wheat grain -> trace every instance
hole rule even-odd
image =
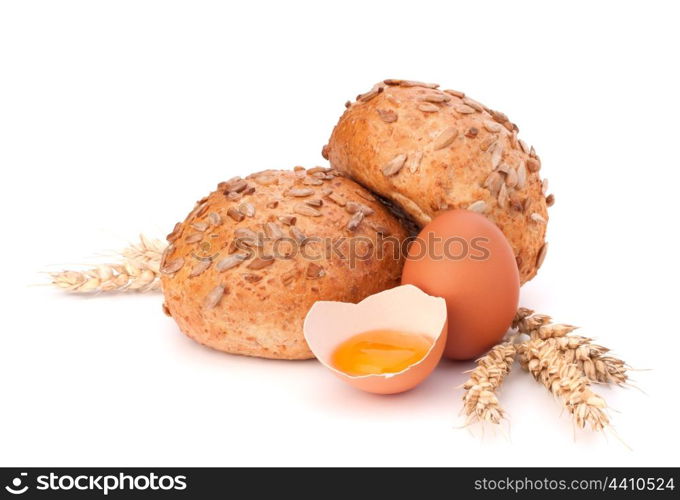
[[[465,391],[463,398],[463,411],[466,415],[468,424],[476,422],[489,422],[497,425],[504,418],[505,414],[498,400],[496,393],[500,387],[505,377],[510,371],[516,355],[516,349],[513,338],[494,347],[484,356],[477,360],[477,367],[471,371],[469,379],[462,386]]]
[[[609,419],[605,411],[606,405],[603,399],[589,388],[590,382],[576,364],[566,361],[556,346],[554,341],[534,338],[518,346],[521,366],[532,374],[535,379],[540,382],[555,396],[559,399],[571,414],[577,426],[581,428],[589,427],[593,430],[600,431],[609,425]]]
[[[49,274],[53,285],[65,291],[76,293],[111,292],[146,292],[160,290],[160,263],[166,244],[157,239],[150,239],[141,234],[140,242],[132,245],[119,252],[122,262],[113,264],[102,264],[90,269],[82,271],[68,270]]]

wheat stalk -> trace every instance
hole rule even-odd
[[[465,391],[463,398],[463,411],[466,415],[468,424],[476,422],[489,422],[497,425],[504,418],[505,414],[499,403],[496,393],[500,387],[505,377],[510,371],[516,355],[516,349],[513,338],[494,347],[484,356],[478,359],[476,368],[470,371],[470,377],[462,386]]]
[[[53,285],[68,292],[79,293],[106,292],[146,292],[160,290],[160,264],[163,252],[166,245],[159,240],[148,238],[141,234],[139,243],[134,244],[119,252],[122,262],[113,264],[102,264],[84,271],[68,270],[54,273],[50,273]]]
[[[522,367],[529,371],[537,381],[541,382],[550,392],[560,400],[572,415],[577,426],[584,429],[587,425],[593,430],[600,431],[609,425],[609,419],[604,410],[606,406],[604,400],[589,388],[590,381],[576,364],[566,361],[556,345],[555,339],[547,339],[533,338],[518,346],[518,350]]]

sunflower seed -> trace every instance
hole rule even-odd
[[[279,201],[277,200],[271,200],[273,201],[269,201],[266,205],[266,207],[270,209],[274,209],[278,207]]]
[[[492,133],[497,133],[501,131],[502,130],[502,126],[498,123],[489,120],[485,120],[483,124],[484,128],[488,131]]]
[[[387,79],[382,82],[386,84],[386,85],[393,86],[399,86],[404,81],[400,79]]]
[[[540,268],[544,261],[547,253],[548,247],[548,243],[546,242],[541,248],[537,256],[536,265],[537,268]]]
[[[227,215],[231,218],[237,222],[243,221],[242,220],[246,217],[236,209],[234,207],[230,207],[227,212]]]
[[[226,196],[228,200],[234,201],[238,200],[242,198],[242,194],[241,193],[233,192],[228,192]]]
[[[318,208],[322,206],[323,205],[323,201],[320,199],[316,198],[314,199],[306,200],[305,203],[306,204],[313,207]]]
[[[319,173],[326,173],[331,171],[332,169],[328,167],[319,166],[315,166],[307,170],[307,175],[311,175]]]
[[[277,217],[279,218],[277,219],[282,223],[291,226],[296,224],[297,219],[295,216],[291,215],[285,215]]]
[[[193,234],[188,236],[185,240],[185,242],[191,244],[191,243],[195,243],[202,240],[203,238],[203,234],[201,233],[195,233]]]
[[[467,210],[472,211],[478,213],[484,213],[486,210],[486,202],[482,200],[479,200],[474,202],[467,207]]]
[[[306,237],[302,231],[298,228],[295,226],[291,226],[289,231],[292,237],[300,244],[304,244]]]
[[[348,213],[352,214],[360,212],[367,216],[373,215],[376,212],[372,208],[360,203],[350,201],[346,204],[345,208]]]
[[[363,212],[359,211],[358,211],[354,213],[354,214],[349,220],[346,226],[348,230],[353,231],[355,231],[359,226],[364,217],[364,216]]]
[[[462,99],[464,104],[472,108],[476,111],[481,112],[483,111],[483,107],[481,104],[474,100],[468,97],[465,97]]]
[[[212,212],[208,214],[208,218],[211,225],[214,226],[218,226],[222,224],[222,220],[221,216],[217,213],[216,212]]]
[[[243,191],[247,188],[247,182],[244,180],[240,179],[232,183],[229,183],[227,189],[230,193],[231,192],[239,193]]]
[[[525,187],[527,178],[527,171],[526,166],[524,161],[521,161],[517,171],[517,187],[518,189],[522,189]]]
[[[269,185],[278,184],[279,181],[278,178],[272,175],[261,174],[254,177],[253,178],[254,181],[259,184],[265,186]]]
[[[166,303],[163,303],[162,305],[162,309],[165,315],[171,317],[171,314],[169,309]]]
[[[218,285],[212,289],[204,299],[204,307],[207,309],[212,309],[216,307],[220,302],[223,296],[225,295],[226,289],[223,285]]]
[[[383,175],[388,176],[392,176],[397,174],[401,169],[405,163],[407,158],[407,154],[400,154],[396,156],[382,167],[382,171]]]
[[[374,86],[371,90],[363,94],[361,94],[357,96],[357,100],[363,102],[367,102],[374,98],[375,97],[380,93],[383,91],[383,87],[378,87]]]
[[[495,146],[497,140],[497,136],[493,135],[490,135],[485,138],[480,144],[480,148],[482,151],[486,151],[490,149],[493,146]]]
[[[547,196],[545,200],[547,207],[550,207],[554,205],[555,199],[554,194],[551,194]]]
[[[536,172],[540,170],[540,162],[534,158],[530,158],[526,160],[526,165],[530,172]]]
[[[418,151],[408,155],[407,168],[411,173],[415,173],[418,169],[421,163],[423,156],[423,152]]]
[[[485,181],[484,186],[486,188],[496,197],[503,183],[503,179],[501,174],[495,171],[489,175]]]
[[[514,188],[518,183],[518,174],[516,170],[512,167],[508,167],[508,169],[506,173],[505,184],[506,184],[508,188]]]
[[[417,106],[419,110],[427,113],[438,112],[440,108],[434,104],[428,103],[424,103]]]
[[[292,188],[292,189],[287,190],[286,195],[294,197],[305,197],[313,195],[315,191],[313,189],[309,188]]]
[[[309,263],[306,273],[307,278],[314,279],[322,277],[326,274],[325,273],[324,269],[320,266],[314,263]]]
[[[328,155],[328,144],[327,144],[323,146],[321,152],[323,158],[327,160],[328,160],[329,156]],[[345,106],[348,107],[350,106]]]
[[[499,206],[504,209],[507,208],[508,200],[508,192],[506,187],[505,184],[502,184],[498,193],[498,197],[497,198]]]
[[[533,146],[531,146],[530,149],[529,154],[532,158],[536,158],[536,152]]]
[[[177,222],[174,227],[171,233],[169,233],[166,237],[167,241],[171,243],[173,242],[181,235],[182,231],[182,223],[178,222]]]
[[[514,132],[512,131],[518,130],[517,126],[511,122],[509,121],[507,121],[503,123],[503,126],[510,132]]]
[[[456,91],[458,90],[446,89],[448,90],[444,90],[444,92],[451,95],[462,99],[463,98],[465,97],[465,93],[464,92]]]
[[[497,144],[495,148],[493,150],[491,154],[491,165],[493,169],[497,168],[501,161],[504,149],[504,146],[501,144]]]
[[[255,214],[255,208],[253,204],[249,203],[243,203],[239,205],[238,211],[242,214],[247,217],[253,217]]]
[[[194,277],[198,276],[208,269],[212,263],[212,260],[208,259],[203,260],[199,260],[193,267],[189,274],[189,277]]]
[[[451,100],[451,96],[445,93],[429,93],[420,97],[419,100],[431,103],[442,103],[447,102]]]
[[[358,189],[354,191],[357,195],[364,199],[368,201],[376,201],[376,198],[364,190],[362,190]]]
[[[320,179],[316,177],[306,177],[303,181],[304,186],[305,185],[309,185],[316,186],[323,185],[323,181]],[[324,175],[326,174],[321,174]]]
[[[549,187],[549,183],[547,178],[546,178],[542,180],[542,185],[541,183],[542,189],[542,194],[545,195],[546,195],[547,192]]]
[[[300,215],[308,216],[313,217],[318,217],[322,215],[321,212],[314,208],[304,204],[296,204],[294,208],[294,212]]]
[[[521,149],[524,153],[529,154],[530,149],[529,148],[525,141],[521,140],[518,141]]]
[[[173,274],[180,270],[184,265],[184,258],[177,258],[167,263],[162,267],[160,271],[164,274]]]
[[[465,134],[466,137],[470,138],[474,138],[478,135],[479,131],[477,128],[473,127],[471,127]]]
[[[260,270],[269,266],[274,263],[274,257],[270,255],[265,256],[257,257],[250,261],[246,268],[253,270]]]
[[[196,217],[200,217],[201,216],[206,212],[208,208],[208,204],[206,203],[202,203],[195,212],[194,216]]]
[[[235,253],[217,262],[215,268],[218,272],[222,272],[233,268],[239,265],[248,258],[248,254],[242,253]]]
[[[348,100],[348,101],[345,102],[344,105],[345,108],[350,108],[352,104],[352,102]],[[327,157],[325,156],[323,157],[327,159]]]
[[[255,241],[258,239],[258,235],[253,230],[246,228],[237,228],[234,232],[234,237],[239,240],[251,240]]]
[[[191,227],[200,232],[205,232],[208,228],[208,224],[205,222],[196,222],[191,224]]]
[[[458,132],[457,128],[453,127],[449,127],[441,132],[433,142],[433,149],[438,150],[442,149],[451,145],[457,136]]]
[[[540,214],[535,212],[531,214],[530,217],[532,221],[541,223],[545,223],[547,222],[546,219]]]
[[[508,117],[503,113],[499,111],[492,110],[491,113],[492,118],[497,122],[501,123],[502,124],[508,121]]]
[[[396,122],[398,118],[397,114],[393,110],[389,110],[377,109],[377,112],[380,118],[386,123],[392,123]]]
[[[454,106],[454,110],[462,114],[470,114],[475,113],[475,109],[465,104],[459,104]]]
[[[298,274],[297,269],[293,269],[286,272],[281,275],[281,280],[284,286],[286,286],[290,284]]]
[[[326,196],[326,197],[335,203],[340,206],[345,206],[346,204],[346,200],[340,196],[332,192]]]
[[[407,80],[403,80],[400,82],[400,86],[407,87],[421,87],[433,89],[437,89],[439,86],[439,84],[427,83],[416,81]]]
[[[242,276],[245,281],[249,283],[255,283],[259,282],[262,278],[262,276],[257,274],[251,273],[246,273],[242,275]]]
[[[263,225],[266,236],[270,239],[275,240],[281,239],[284,236],[282,231],[276,223],[272,222],[268,222]]]

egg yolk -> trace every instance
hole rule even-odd
[[[431,347],[433,340],[424,335],[388,330],[374,330],[355,335],[339,345],[332,355],[332,363],[335,368],[350,375],[357,376],[376,374],[396,373],[423,359]]]

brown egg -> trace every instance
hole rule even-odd
[[[451,359],[462,360],[476,358],[501,340],[511,324],[518,305],[520,283],[519,274],[512,249],[500,229],[482,215],[464,210],[453,210],[441,214],[425,226],[410,246],[402,277],[402,284],[413,284],[431,295],[446,299],[448,318],[448,335],[444,356]]]

